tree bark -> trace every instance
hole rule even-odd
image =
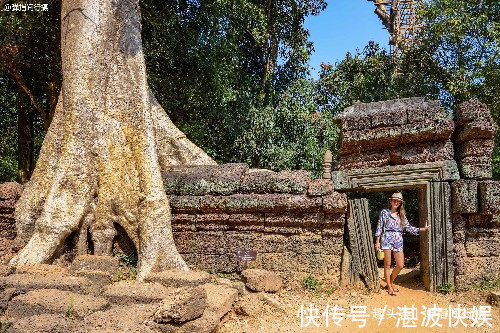
[[[23,91],[19,91],[18,98],[18,122],[17,120],[18,128],[17,132],[18,134],[17,140],[18,168],[18,182],[23,184],[27,182],[31,176],[34,166],[34,137],[33,116],[33,112],[31,112],[31,103],[27,99]]]
[[[18,266],[51,261],[70,233],[78,232],[78,250],[85,253],[87,229],[91,234],[95,254],[110,255],[115,231],[113,223],[117,223],[123,227],[138,249],[138,279],[143,280],[150,272],[174,268],[187,270],[187,266],[175,247],[170,223],[171,217],[168,200],[163,188],[160,167],[176,164],[216,164],[213,160],[191,142],[175,127],[149,90],[142,47],[140,9],[138,0],[70,0],[62,2],[61,23],[61,45],[63,82],[54,117],[47,134],[35,170],[16,207],[16,222],[19,238],[28,242],[10,263]]]

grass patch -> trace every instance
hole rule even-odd
[[[448,294],[454,291],[455,289],[454,285],[451,283],[444,283],[440,285],[439,285],[437,289],[438,289],[438,293],[439,292],[442,294]]]
[[[66,317],[72,319],[74,316],[74,299],[72,298],[70,298],[68,306],[66,310],[65,315]]]
[[[494,279],[492,279],[484,276],[483,275],[482,280],[479,284],[474,285],[474,288],[480,291],[488,291],[494,289],[496,289],[500,287],[500,278]]]

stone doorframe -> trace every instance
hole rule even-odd
[[[335,190],[340,192],[357,191],[361,192],[392,191],[404,189],[417,189],[419,206],[419,226],[423,227],[427,218],[431,225],[430,232],[420,235],[420,259],[421,279],[426,289],[434,292],[442,283],[454,283],[453,251],[451,195],[450,182],[460,179],[456,162],[452,160],[434,162],[381,167],[365,169],[337,171],[332,172],[332,176],[335,186]]]

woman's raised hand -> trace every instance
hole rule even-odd
[[[428,229],[429,229],[431,225],[429,224],[428,220],[426,220],[425,227],[420,229],[422,230],[420,231],[428,231]]]

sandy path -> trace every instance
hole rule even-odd
[[[280,305],[275,305],[263,303],[255,305],[260,309],[257,314],[250,316],[235,315],[234,311],[225,317],[217,332],[222,333],[245,332],[251,333],[278,332],[392,332],[400,331],[427,332],[500,332],[500,307],[491,306],[490,318],[491,328],[485,322],[479,327],[469,327],[473,322],[469,317],[462,320],[469,326],[465,327],[460,321],[456,327],[451,327],[447,318],[435,318],[442,327],[436,325],[432,327],[432,319],[425,326],[423,305],[429,308],[436,304],[437,308],[448,310],[450,306],[455,309],[460,305],[461,309],[471,310],[473,306],[490,306],[486,301],[487,292],[472,291],[445,295],[427,292],[418,279],[413,279],[403,282],[398,282],[399,291],[396,296],[389,296],[385,290],[375,293],[370,293],[357,291],[337,290],[331,295],[321,295],[315,298],[311,293],[301,292],[284,291],[272,296]],[[328,328],[326,325],[326,318],[322,315],[328,305],[332,308],[336,305],[342,308],[345,315],[339,323],[341,327],[336,326],[330,316]],[[412,305],[417,309],[413,311],[415,322],[407,321],[408,326],[412,325],[415,327],[403,327],[403,320],[399,321],[399,327],[396,326],[398,321],[397,317],[388,318],[388,312],[400,312],[400,308],[406,306],[409,319],[412,313]],[[366,306],[366,325],[360,328],[361,322],[352,320],[350,306]],[[314,320],[320,327],[316,327],[307,315],[310,311],[304,312],[303,325],[308,327],[301,327],[301,318],[297,316],[302,304],[307,311],[312,303],[314,309],[318,309],[318,317]],[[374,308],[383,308],[387,305],[385,318],[379,323],[379,319],[373,318]],[[458,320],[452,318],[452,325]]]

